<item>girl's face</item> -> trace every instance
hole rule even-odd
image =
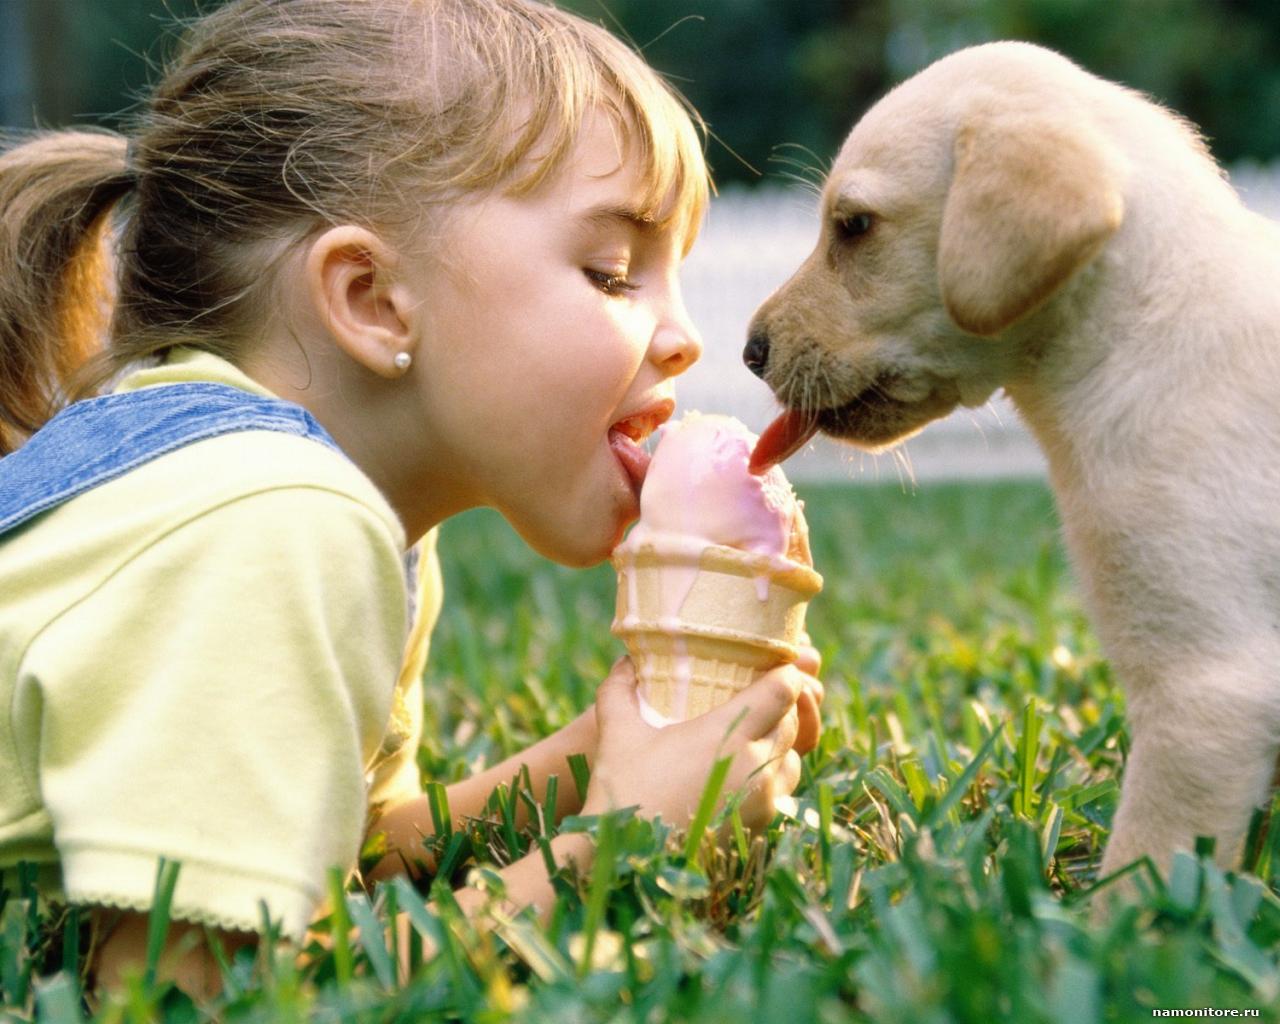
[[[532,193],[522,197],[490,196],[464,205],[450,216],[444,236],[434,243],[439,255],[414,278],[422,309],[422,331],[412,370],[432,458],[423,485],[453,508],[487,505],[498,509],[534,549],[564,564],[590,565],[606,557],[638,514],[639,488],[647,458],[637,444],[674,411],[672,379],[699,358],[702,345],[682,303],[677,277],[684,239],[637,214],[644,189],[635,160],[623,160],[617,129],[605,115],[588,118],[567,164]]]

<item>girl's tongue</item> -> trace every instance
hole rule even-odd
[[[637,494],[640,492],[651,460],[650,454],[635,441],[617,428],[611,428],[608,437],[609,446],[623,466]]]

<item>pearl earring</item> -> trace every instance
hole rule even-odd
[[[401,351],[396,353],[393,359],[393,363],[396,369],[402,372],[407,371],[412,362],[412,355],[407,351]]]

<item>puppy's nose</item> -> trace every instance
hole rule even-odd
[[[767,333],[761,327],[754,327],[751,331],[743,353],[744,363],[751,372],[763,379],[768,361],[770,345]]]

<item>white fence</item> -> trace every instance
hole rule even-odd
[[[759,432],[779,409],[770,392],[740,361],[748,322],[755,308],[788,277],[811,250],[817,233],[817,198],[801,189],[730,190],[713,201],[707,223],[685,266],[682,277],[688,310],[703,334],[705,349],[702,360],[676,383],[681,409],[729,412]],[[962,410],[936,423],[903,445],[899,455],[872,456],[821,439],[787,463],[788,474],[796,479],[845,479],[864,482],[987,476],[1043,476],[1043,458],[1008,401],[999,396],[982,410]],[[1241,166],[1232,171],[1232,180],[1248,205],[1280,220],[1280,167]]]

